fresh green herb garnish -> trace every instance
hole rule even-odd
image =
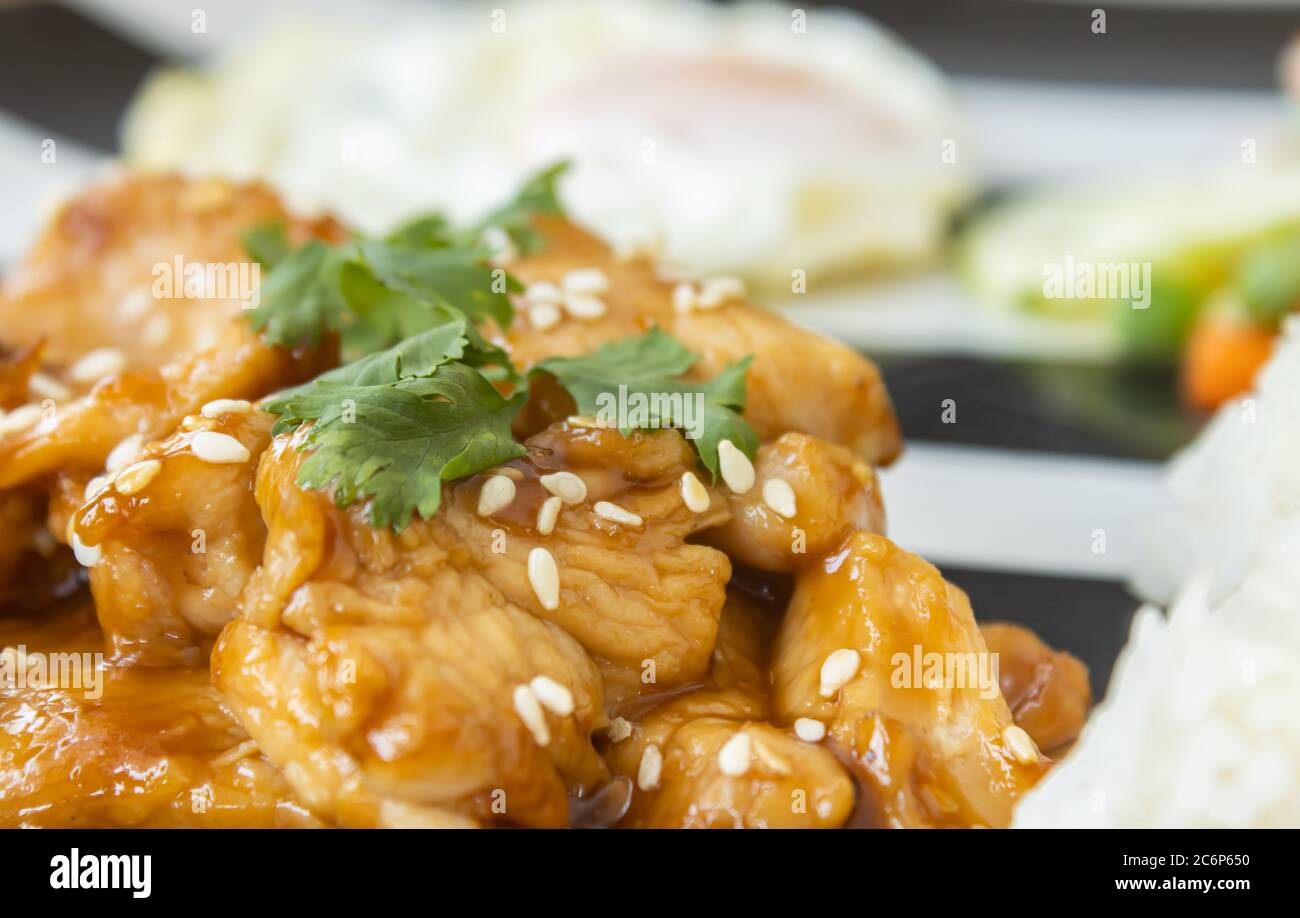
[[[526,453],[510,429],[528,397],[527,378],[518,373],[504,350],[486,340],[476,325],[490,320],[505,329],[514,315],[509,296],[522,285],[489,262],[490,253],[480,240],[489,228],[501,229],[520,251],[535,251],[542,241],[530,225],[533,215],[562,213],[554,190],[562,165],[539,174],[515,199],[469,229],[460,232],[436,214],[412,221],[382,239],[359,239],[334,247],[315,241],[291,250],[283,227],[258,227],[244,238],[250,254],[272,270],[262,286],[260,307],[249,318],[273,345],[316,344],[327,331],[340,332],[347,364],[269,398],[261,407],[280,416],[273,430],[276,436],[307,425],[299,448],[310,452],[296,479],[304,488],[331,489],[340,508],[368,498],[371,525],[402,530],[416,513],[429,518],[439,509],[442,483],[490,468]],[[545,360],[529,373],[548,372],[571,394],[581,413],[602,416],[620,394],[646,408],[623,426],[625,435],[633,428],[680,427],[693,438],[704,466],[718,478],[717,443],[726,438],[752,457],[758,440],[744,419],[746,358],[705,384],[681,381],[698,359],[672,336],[656,327],[646,334],[606,344],[586,356]]]
[[[384,352],[331,371],[310,383],[280,393],[262,405],[265,410],[281,415],[273,431],[279,435],[310,421],[301,447],[312,452],[299,469],[298,483],[307,488],[334,488],[335,505],[345,508],[360,499],[371,498],[370,521],[375,527],[405,528],[416,510],[426,519],[438,511],[442,482],[470,475],[523,454],[525,448],[514,440],[509,427],[528,397],[525,389],[506,399],[478,370],[461,361],[469,345],[463,317],[455,317]]]
[[[751,457],[755,454],[758,439],[749,424],[740,417],[746,401],[745,373],[751,357],[730,365],[707,383],[690,383],[679,380],[698,359],[670,334],[656,327],[642,335],[604,344],[586,355],[572,358],[552,358],[539,363],[532,372],[544,371],[555,377],[574,399],[580,415],[605,416],[621,402],[628,414],[639,413],[637,427],[648,428],[677,427],[692,435],[701,460],[716,482],[719,472],[717,446],[725,438]],[[621,429],[626,435],[633,428],[625,423]]]

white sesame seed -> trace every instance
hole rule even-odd
[[[540,281],[528,285],[524,292],[525,299],[536,304],[560,304],[564,297],[563,291],[555,284],[545,281]]]
[[[795,733],[801,740],[814,743],[822,740],[827,732],[824,722],[811,718],[802,717],[797,719],[794,724]]]
[[[659,746],[651,744],[643,752],[639,764],[637,776],[637,786],[644,791],[650,791],[655,789],[659,786],[662,774],[663,757]]]
[[[169,316],[165,313],[160,312],[150,317],[141,332],[141,336],[147,345],[156,347],[165,343],[172,332],[172,324]]]
[[[36,404],[26,404],[6,413],[0,414],[0,434],[14,433],[26,430],[32,427],[42,418],[42,408]]]
[[[1039,756],[1037,748],[1033,740],[1024,729],[1016,725],[1009,725],[1003,731],[1002,738],[1016,760],[1023,764],[1032,764],[1038,761]]]
[[[575,708],[573,693],[565,686],[549,676],[539,674],[530,681],[529,686],[536,697],[544,707],[559,716],[566,717],[572,714]]]
[[[594,506],[594,510],[597,516],[608,521],[631,528],[640,528],[643,524],[642,517],[614,503],[605,501],[599,501]]]
[[[823,819],[829,819],[833,810],[833,803],[828,799],[820,799],[816,805],[817,815]]]
[[[717,758],[719,769],[727,776],[738,777],[747,773],[750,767],[752,749],[750,739],[746,732],[738,732],[729,739],[720,749]]]
[[[762,493],[764,503],[777,514],[787,519],[794,518],[797,512],[796,496],[790,485],[782,479],[773,478],[764,482]]]
[[[543,488],[560,499],[566,504],[573,505],[582,503],[587,498],[587,488],[585,482],[580,476],[568,471],[562,471],[539,476],[539,481]]]
[[[559,497],[553,496],[544,500],[538,512],[536,527],[539,534],[548,535],[554,531],[563,502]]]
[[[158,459],[150,459],[135,463],[120,472],[113,481],[113,486],[116,491],[124,495],[132,495],[146,487],[161,472],[162,464]]]
[[[68,371],[69,378],[79,383],[92,383],[108,375],[119,372],[126,367],[126,357],[120,350],[112,348],[102,348],[91,351],[79,359]]]
[[[250,413],[253,407],[250,401],[239,399],[217,399],[204,404],[201,409],[201,415],[206,418],[215,418],[229,414],[243,414]]]
[[[725,439],[718,444],[718,453],[720,469],[724,481],[735,494],[746,494],[753,486],[755,481],[755,470],[749,458],[729,440]]]
[[[544,609],[552,611],[559,607],[559,573],[554,557],[546,548],[534,547],[529,553],[527,567],[529,581],[538,600]]]
[[[150,287],[140,286],[131,289],[119,300],[116,309],[117,317],[130,323],[142,317],[153,305],[154,300]]]
[[[703,513],[709,510],[711,503],[710,495],[707,489],[693,472],[687,470],[680,478],[680,490],[684,504],[694,513]]]
[[[588,321],[595,320],[605,316],[608,310],[604,301],[592,296],[572,294],[566,296],[564,303],[565,310],[575,318]]]
[[[841,648],[828,655],[822,665],[820,673],[820,693],[823,698],[830,698],[852,679],[857,673],[861,659],[858,652],[850,648]]]
[[[92,500],[104,492],[111,482],[111,476],[107,475],[101,475],[91,478],[87,483],[83,492],[83,500],[88,501]]]
[[[516,495],[516,485],[512,479],[504,475],[492,475],[485,480],[481,487],[476,512],[481,516],[490,516],[508,506],[514,499]]]
[[[548,303],[541,303],[531,306],[528,310],[529,321],[534,328],[540,331],[547,331],[560,323],[563,317],[560,308],[554,304]]]
[[[135,434],[125,438],[111,450],[105,461],[105,467],[110,472],[115,472],[124,468],[136,459],[143,448],[144,438],[142,434]]]
[[[29,377],[28,384],[29,391],[38,398],[49,398],[57,401],[68,400],[71,396],[71,392],[68,387],[47,374],[40,372],[36,372]]]
[[[609,281],[603,271],[598,268],[588,268],[569,271],[562,277],[561,286],[566,294],[591,295],[603,294],[609,290]]]
[[[687,314],[694,310],[696,305],[696,290],[693,284],[684,282],[676,284],[672,293],[672,301],[675,312],[681,315]]]
[[[618,743],[626,739],[632,734],[633,730],[631,722],[622,717],[614,717],[608,726],[606,732],[608,737],[612,743]]]
[[[539,700],[531,688],[527,685],[520,685],[513,690],[513,705],[520,718],[533,737],[538,746],[545,747],[549,745],[551,738],[550,732]]]
[[[69,532],[69,544],[73,550],[77,562],[88,569],[96,566],[102,557],[102,549],[99,545],[89,546],[84,544],[71,526]]]
[[[251,457],[248,449],[237,439],[229,435],[210,431],[201,431],[195,434],[191,442],[191,451],[200,460],[215,464],[229,464],[246,462]]]
[[[743,298],[745,294],[745,286],[742,280],[733,276],[721,276],[707,280],[702,283],[700,293],[696,300],[697,307],[706,310],[713,309],[731,300]]]

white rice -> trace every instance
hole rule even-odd
[[[1273,360],[1260,377],[1257,394],[1225,407],[1197,443],[1173,463],[1169,483],[1177,509],[1159,525],[1137,585],[1149,597],[1165,599],[1179,582],[1187,583],[1167,618],[1155,605],[1140,609],[1105,700],[1093,714],[1076,747],[1017,808],[1017,827],[1300,827],[1300,545],[1300,323],[1292,322]]]

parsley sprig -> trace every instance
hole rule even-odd
[[[337,247],[314,241],[293,249],[282,226],[258,227],[244,237],[249,254],[271,270],[262,287],[260,308],[251,314],[252,325],[275,345],[317,344],[327,332],[339,333],[349,363],[263,401],[262,408],[279,416],[273,432],[278,435],[302,428],[300,448],[309,452],[296,478],[303,488],[331,489],[339,508],[368,499],[371,525],[402,530],[416,513],[429,519],[440,507],[442,484],[495,466],[526,453],[510,429],[528,397],[528,382],[541,372],[552,376],[571,394],[580,413],[600,415],[604,399],[620,390],[645,397],[651,408],[642,427],[698,425],[697,448],[702,464],[718,479],[718,442],[727,438],[752,457],[758,440],[744,419],[746,358],[705,383],[684,381],[698,358],[662,329],[603,345],[585,356],[544,360],[525,376],[516,370],[505,351],[487,341],[477,326],[490,321],[505,329],[514,317],[510,298],[522,285],[493,264],[483,237],[495,227],[521,252],[535,251],[543,242],[531,223],[537,214],[562,214],[554,187],[564,167],[559,164],[531,179],[514,199],[468,229],[456,229],[438,214],[416,219],[380,239],[357,238]]]

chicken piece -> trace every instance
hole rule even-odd
[[[0,621],[0,644],[6,648],[0,666],[0,827],[259,827],[319,825],[319,821],[297,803],[286,780],[263,756],[225,709],[205,667],[196,669],[125,668],[93,662],[101,646],[91,610],[85,607],[58,616],[46,610],[39,623],[14,618]],[[50,680],[56,666],[61,677]]]
[[[694,514],[683,502],[679,483],[684,472],[697,468],[694,450],[676,431],[636,432],[625,438],[617,431],[560,423],[527,440],[528,455],[504,467],[516,480],[512,503],[486,518],[476,513],[481,487],[494,471],[472,477],[447,488],[443,509],[428,526],[432,537],[446,550],[460,553],[514,604],[564,628],[601,664],[611,696],[617,700],[647,684],[667,687],[704,677],[732,569],[725,554],[685,541],[698,531],[726,521],[725,502],[716,497],[706,513]],[[536,527],[542,503],[551,496],[538,479],[553,472],[570,472],[584,481],[585,498],[561,508],[552,534],[541,536]],[[528,556],[537,546],[547,549],[557,562],[560,589],[558,607],[547,610],[539,600],[528,577]],[[597,502],[610,502],[640,517],[641,525],[630,526],[604,519],[595,512]]]
[[[1051,649],[1029,629],[1009,623],[985,623],[979,627],[989,651],[998,655],[1001,688],[1017,725],[1021,726],[1045,753],[1056,759],[1076,739],[1086,722],[1092,699],[1087,667],[1070,653]]]
[[[801,573],[776,644],[773,671],[775,722],[787,724],[802,716],[824,722],[834,743],[846,753],[868,793],[859,821],[886,826],[1006,826],[1015,802],[1044,772],[1048,765],[1024,731],[1015,726],[965,595],[922,559],[904,551],[879,534],[856,533],[820,565]]]
[[[608,280],[609,290],[598,295],[608,311],[594,320],[567,319],[557,326],[543,330],[534,326],[523,309],[502,341],[518,364],[526,367],[547,357],[583,355],[602,343],[644,332],[657,323],[701,356],[691,373],[700,380],[715,377],[726,365],[751,354],[754,358],[747,375],[748,399],[745,415],[763,441],[789,431],[801,431],[848,447],[871,465],[888,464],[902,448],[899,430],[879,370],[862,355],[838,343],[802,329],[739,298],[708,309],[680,313],[673,307],[674,282],[658,277],[650,263],[642,260],[618,260],[604,243],[570,223],[556,218],[541,218],[537,224],[549,242],[544,248],[510,264],[510,271],[527,284],[544,281],[559,285],[568,271],[599,268]]]
[[[17,350],[0,350],[0,420],[4,413],[28,402],[31,377],[39,369],[42,344],[38,344]]]
[[[228,319],[240,312],[257,276],[240,238],[248,230],[274,220],[284,223],[293,241],[300,243],[311,237],[341,239],[341,229],[331,220],[309,222],[291,218],[272,191],[258,184],[236,185],[220,180],[192,180],[173,174],[122,174],[85,190],[61,208],[21,265],[7,277],[0,298],[0,334],[9,346],[30,347],[44,343],[43,359],[65,369],[89,352],[110,347],[124,357],[126,369],[151,369],[175,362],[179,355],[210,350],[227,334]]]
[[[371,527],[361,505],[340,512],[326,493],[301,490],[294,481],[302,455],[283,437],[264,454],[258,477],[258,500],[269,528],[264,563],[250,581],[242,601],[242,616],[226,626],[213,653],[213,675],[240,720],[313,811],[348,826],[497,823],[554,827],[568,823],[568,793],[589,793],[607,781],[607,770],[590,743],[591,733],[607,723],[600,674],[580,645],[559,627],[518,608],[474,569],[467,551],[441,548],[428,522],[414,522],[399,535]]]
[[[846,448],[804,434],[787,432],[774,442],[760,446],[755,463],[755,486],[744,494],[725,493],[733,517],[729,523],[706,534],[706,541],[726,552],[732,559],[767,571],[792,572],[813,563],[839,547],[850,533],[860,530],[884,533],[884,513],[877,479],[870,467]],[[768,494],[768,481],[784,481],[793,497],[793,516],[782,515],[781,494]]]
[[[336,363],[335,347],[289,350],[271,347],[253,333],[243,313],[242,293],[225,281],[207,289],[172,288],[173,297],[154,297],[154,282],[171,278],[179,285],[189,266],[243,266],[251,279],[251,264],[240,240],[245,231],[273,219],[285,223],[292,239],[301,242],[310,236],[338,238],[342,231],[331,221],[307,223],[289,218],[274,195],[260,186],[152,175],[126,177],[95,187],[66,205],[0,294],[0,337],[8,346],[31,348],[43,344],[45,391],[60,390],[57,399],[30,387],[29,396],[40,399],[40,407],[21,405],[0,421],[0,489],[59,470],[100,471],[110,450],[132,434],[151,440],[167,435],[186,415],[217,398],[253,398],[315,376]]]
[[[155,665],[200,665],[206,658],[204,647],[234,615],[239,594],[262,559],[266,530],[253,491],[257,459],[270,442],[272,415],[239,407],[214,417],[188,416],[177,432],[148,448],[115,473],[79,487],[80,479],[63,476],[72,483],[59,503],[77,508],[64,526],[88,565],[92,593],[108,647],[115,662]],[[211,462],[195,454],[196,437],[232,437],[248,453],[242,461]]]
[[[835,827],[845,822],[853,808],[854,788],[849,776],[828,749],[799,740],[767,723],[765,652],[771,631],[760,611],[734,593],[728,595],[709,674],[703,687],[638,699],[624,706],[623,712],[633,723],[630,736],[612,741],[605,754],[612,770],[638,784],[622,826],[676,828]]]

